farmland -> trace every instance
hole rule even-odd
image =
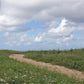
[[[84,84],[84,82],[71,78],[67,77],[67,76],[53,71],[49,71],[46,69],[42,69],[38,67],[36,67],[30,64],[28,64],[14,60],[8,57],[9,55],[14,54],[28,54],[27,52],[23,53],[25,52],[10,51],[6,50],[1,50],[0,53],[0,84],[6,83],[11,84],[21,84],[25,83],[34,84],[32,83],[43,84],[41,83],[45,84],[48,83],[63,84]]]

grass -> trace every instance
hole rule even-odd
[[[55,64],[67,67],[73,69],[79,70],[80,71],[84,71],[84,49],[78,49],[72,50],[72,49],[68,51],[64,50],[66,51],[55,50],[49,51],[29,51],[25,53],[25,57],[28,58],[33,59],[38,61],[42,61],[48,63]]]
[[[24,52],[11,51],[5,50],[5,51],[3,50],[1,51],[0,52],[0,84],[6,84],[4,83],[13,84],[22,84],[26,83],[29,84],[27,83],[32,84],[36,84],[34,83],[39,84],[46,84],[52,82],[50,83],[61,84],[84,84],[84,82],[71,78],[68,77],[59,73],[55,72],[49,71],[46,69],[41,69],[38,67],[36,67],[30,64],[22,63],[18,61],[11,59],[8,57],[10,54],[21,54]]]

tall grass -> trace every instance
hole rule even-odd
[[[84,71],[84,49],[76,49],[74,50],[72,49],[68,51],[64,50],[64,51],[57,50],[45,51],[29,51],[25,53],[25,57],[28,58],[29,58],[39,61],[43,61],[43,62],[55,64],[67,67],[73,69],[79,70],[80,71]]]
[[[23,83],[32,84],[45,84],[49,83],[60,84],[84,84],[84,82],[81,82],[72,78],[70,78],[66,76],[56,72],[49,71],[46,69],[41,69],[38,67],[32,66],[34,65],[19,62],[15,60],[9,58],[8,56],[11,54],[22,54],[23,52],[10,51],[6,51],[7,50],[3,51],[0,51],[0,84],[7,84],[5,83],[12,84],[25,84]]]

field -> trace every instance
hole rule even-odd
[[[0,53],[0,84],[6,83],[11,84],[22,84],[26,83],[29,84],[27,83],[32,84],[45,84],[49,83],[62,84],[84,84],[84,82],[71,78],[68,77],[62,74],[55,72],[49,71],[46,69],[42,69],[38,67],[33,66],[33,65],[20,62],[9,58],[8,56],[12,54],[23,54],[23,52],[11,51],[5,50],[1,50]],[[26,55],[29,53],[25,52]],[[31,53],[30,51],[29,55]],[[32,54],[34,54],[33,51]]]
[[[29,51],[25,53],[25,57],[28,58],[30,58],[38,61],[42,61],[48,63],[55,64],[67,67],[73,69],[79,70],[80,71],[84,71],[84,49],[78,49],[72,50],[72,49],[68,51],[64,50],[66,51],[55,50],[47,51]]]

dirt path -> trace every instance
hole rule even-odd
[[[13,59],[18,60],[18,61],[27,63],[32,64],[36,66],[38,66],[42,68],[47,68],[49,70],[56,71],[66,75],[70,77],[74,77],[81,80],[84,80],[84,73],[82,72],[71,69],[66,68],[66,67],[55,65],[53,65],[49,63],[39,62],[41,61],[38,62],[34,60],[25,58],[22,57],[25,55],[21,54],[15,54],[8,56]]]

